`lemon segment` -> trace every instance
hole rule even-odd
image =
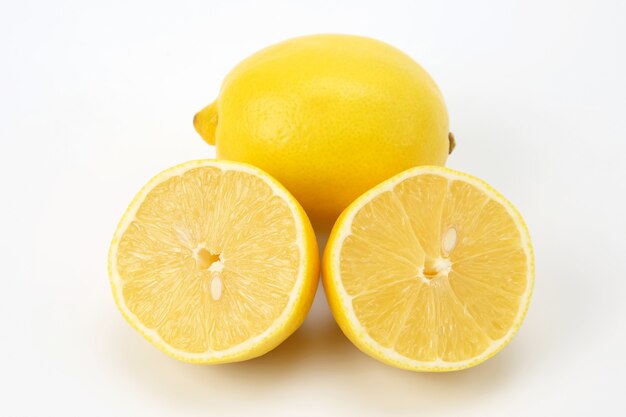
[[[158,174],[137,195],[122,218],[111,245],[109,256],[110,281],[118,307],[126,319],[153,344],[170,355],[189,362],[218,363],[248,359],[265,353],[280,343],[301,324],[311,304],[317,284],[318,258],[316,242],[311,226],[301,207],[277,181],[257,168],[234,162],[204,160],[185,163]]]
[[[446,371],[466,368],[482,362],[496,353],[509,342],[520,326],[528,307],[534,279],[534,260],[529,234],[521,216],[509,202],[485,182],[469,175],[441,167],[428,166],[410,169],[380,184],[360,197],[343,212],[332,231],[323,257],[323,283],[333,314],[345,334],[364,352],[386,363],[405,369],[428,371]]]

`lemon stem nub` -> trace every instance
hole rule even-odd
[[[449,144],[449,150],[448,154],[451,154],[455,148],[456,147],[456,143],[454,135],[452,132],[449,132],[448,136]]]
[[[215,134],[218,121],[217,106],[217,100],[216,100],[194,115],[193,124],[195,129],[206,142],[212,145],[215,145]]]

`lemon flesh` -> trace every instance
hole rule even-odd
[[[364,37],[344,35],[316,35],[290,39],[257,52],[240,63],[225,78],[218,99],[194,116],[194,125],[207,142],[215,145],[218,158],[247,162],[263,169],[278,179],[300,202],[316,226],[330,228],[342,210],[357,197],[380,182],[400,172],[417,165],[444,165],[450,150],[448,115],[443,98],[436,84],[425,70],[406,54],[385,43]]]
[[[528,231],[520,215],[508,201],[483,181],[465,174],[441,167],[419,167],[411,169],[384,182],[357,199],[340,217],[331,234],[323,259],[323,283],[334,315],[343,331],[361,350],[386,363],[405,369],[432,371],[456,370],[476,365],[493,355],[509,342],[520,326],[528,306],[534,281],[533,254]]]
[[[220,161],[206,160],[189,162],[160,173],[147,184],[130,205],[118,226],[109,254],[109,273],[114,296],[124,317],[151,342],[170,355],[189,362],[218,363],[242,360],[261,355],[279,344],[301,324],[311,304],[317,283],[318,259],[316,243],[310,223],[300,206],[280,184],[260,170],[242,164]]]

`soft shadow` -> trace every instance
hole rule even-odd
[[[232,397],[233,392],[249,401],[263,401],[290,391],[289,386],[295,384],[304,385],[312,394],[323,395],[330,389],[346,401],[364,403],[371,409],[385,413],[410,409],[426,412],[460,411],[469,404],[491,396],[496,396],[519,376],[532,361],[523,346],[514,342],[493,358],[483,364],[467,370],[449,373],[418,373],[392,368],[369,357],[353,346],[338,328],[329,312],[322,292],[318,292],[312,311],[301,328],[274,350],[261,357],[244,362],[212,366],[187,364],[168,357],[150,345],[124,323],[108,320],[109,333],[102,347],[109,366],[115,368],[116,383],[129,384],[157,401],[174,406],[182,401],[192,408],[204,409],[220,401],[220,397]]]
[[[278,347],[263,356],[243,362],[218,365],[197,365],[184,363],[171,358],[159,351],[128,326],[120,320],[107,320],[108,334],[103,345],[99,345],[103,350],[109,366],[114,367],[127,383],[132,382],[134,386],[140,385],[153,396],[157,397],[162,401],[179,401],[183,398],[195,403],[205,401],[207,392],[215,395],[217,391],[234,390],[251,398],[256,397],[315,372],[322,372],[329,367],[336,367],[349,362],[351,357],[358,352],[343,335],[330,314],[320,285],[310,313],[301,327]]]
[[[352,375],[351,381],[353,398],[361,397],[361,401],[365,401],[371,409],[388,412],[393,411],[419,410],[421,414],[447,412],[457,412],[461,415],[469,404],[482,401],[487,397],[497,397],[516,376],[521,369],[518,364],[524,352],[514,348],[502,352],[481,365],[461,371],[442,373],[418,373],[393,368],[371,359],[366,366],[365,361],[358,376]]]
[[[288,379],[296,375],[301,376],[302,371],[313,366],[319,366],[322,362],[329,361],[335,362],[353,350],[353,346],[348,341],[334,322],[312,323],[306,323],[278,347],[263,356],[249,361],[225,365],[208,371],[213,375],[218,375],[222,378],[232,378],[237,379],[244,376],[250,381],[257,379],[259,383],[268,383],[268,376],[270,380],[283,379]]]
[[[219,374],[221,378],[236,378],[243,376],[252,381],[258,377],[262,383],[268,383],[268,375],[270,380],[289,379],[296,375],[300,377],[311,368],[320,369],[324,364],[342,361],[355,349],[344,336],[332,317],[327,305],[322,286],[320,285],[310,311],[303,325],[293,334],[280,345],[270,352],[262,356],[249,361],[224,365],[208,370],[212,374]]]

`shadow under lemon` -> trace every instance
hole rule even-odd
[[[519,374],[529,370],[534,362],[525,354],[529,350],[514,343],[486,362],[470,369],[448,373],[419,373],[397,369],[381,363],[361,352],[346,338],[333,320],[320,286],[311,312],[301,327],[278,347],[263,356],[243,362],[219,365],[197,365],[181,362],[167,356],[144,341],[142,337],[120,324],[114,328],[129,334],[107,338],[108,366],[117,367],[117,373],[123,376],[123,383],[131,385],[157,401],[173,407],[183,403],[192,410],[212,409],[219,404],[231,402],[237,397],[261,403],[272,397],[277,398],[299,390],[321,397],[331,395],[343,403],[358,402],[373,410],[389,412],[413,409],[421,412],[454,411],[462,412],[467,406],[486,397],[496,397],[509,385],[515,383]],[[122,344],[119,340],[128,340],[129,344]]]
[[[279,378],[297,370],[302,367],[306,367],[315,362],[323,362],[327,364],[331,362],[344,363],[352,355],[359,352],[343,334],[335,322],[328,308],[327,303],[320,285],[310,312],[302,326],[280,345],[271,351],[260,357],[247,361],[221,365],[214,367],[216,372],[220,373],[253,374],[258,373],[262,374],[266,371],[271,372],[275,378]]]

